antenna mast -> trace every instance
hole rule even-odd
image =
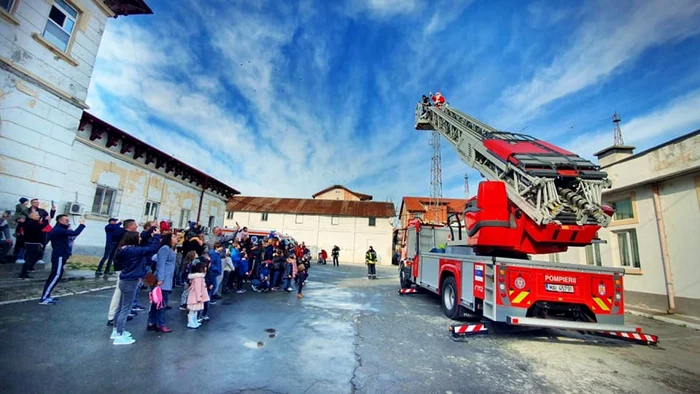
[[[622,133],[620,126],[620,122],[621,120],[616,111],[613,115],[614,135],[614,146],[623,146],[624,144]]]
[[[434,223],[439,224],[440,203],[442,196],[442,186],[441,163],[440,132],[434,130],[431,134],[431,139],[430,146],[432,147],[431,172],[431,178],[430,211],[431,222]]]

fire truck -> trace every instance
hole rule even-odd
[[[456,324],[449,326],[453,336],[487,332],[495,324],[522,327],[552,328],[588,332],[656,345],[657,336],[643,333],[640,327],[624,325],[624,269],[616,267],[604,267],[533,260],[530,256],[567,251],[569,247],[582,247],[599,241],[597,231],[608,226],[614,211],[601,203],[602,191],[612,185],[606,173],[593,163],[573,153],[527,135],[500,131],[456,109],[446,106],[426,106],[419,104],[416,108],[416,129],[437,132],[455,148],[462,161],[474,168],[486,179],[479,184],[477,195],[467,201],[464,212],[450,215],[444,223],[424,223],[419,219],[411,220],[406,229],[406,240],[399,270],[402,295],[426,290],[439,295],[445,315],[451,319],[472,320],[474,324]]]

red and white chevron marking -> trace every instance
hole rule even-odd
[[[650,335],[641,333],[625,332],[607,332],[607,331],[603,333],[611,336],[615,336],[623,338],[628,339],[643,341],[654,343],[658,342],[658,336],[654,335]]]
[[[408,288],[404,289],[400,289],[399,292],[401,294],[408,294],[417,293],[417,289],[413,288]]]
[[[472,324],[474,325],[452,326],[453,335],[454,334],[461,334],[479,332],[487,331],[487,327],[485,325],[481,324]]]

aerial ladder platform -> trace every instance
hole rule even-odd
[[[524,134],[501,131],[448,105],[430,106],[418,103],[415,113],[415,129],[420,130],[433,130],[441,134],[456,150],[462,161],[479,172],[487,181],[480,183],[478,195],[470,200],[462,217],[455,218],[461,228],[463,219],[469,244],[485,253],[503,251],[522,254],[554,253],[564,251],[570,246],[585,246],[597,241],[597,230],[608,226],[614,213],[612,208],[602,205],[602,190],[611,187],[611,182],[599,166],[571,152]],[[462,237],[461,233],[452,241],[458,243]]]

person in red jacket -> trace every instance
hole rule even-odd
[[[430,94],[431,98],[435,104],[436,107],[441,108],[443,107],[445,103],[445,99],[444,96],[442,96],[440,92],[436,92],[434,96],[432,93],[432,91]]]

